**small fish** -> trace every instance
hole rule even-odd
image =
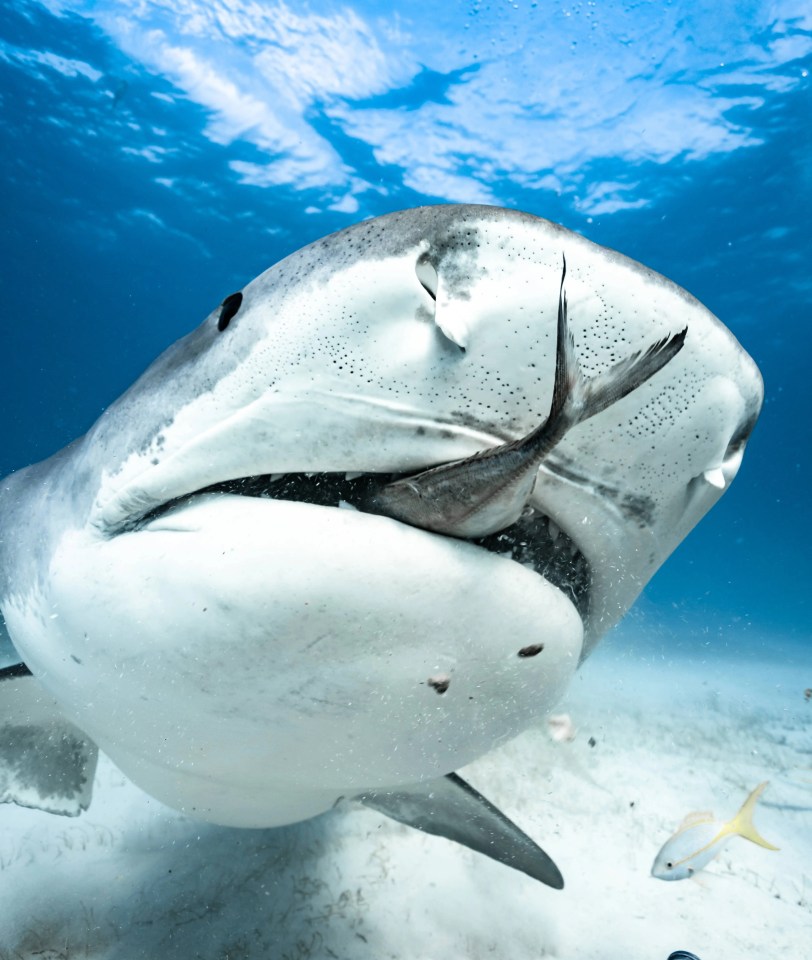
[[[388,484],[374,494],[365,508],[421,528],[461,538],[482,537],[508,527],[517,521],[532,494],[539,468],[546,457],[571,428],[601,412],[639,387],[667,364],[683,347],[688,328],[663,339],[615,364],[607,370],[590,378],[582,374],[568,326],[565,286],[566,264],[564,259],[559,293],[555,379],[551,410],[546,420],[525,437],[477,453],[466,459],[441,465]]]
[[[652,876],[664,880],[681,880],[701,870],[723,850],[732,837],[740,836],[773,851],[779,849],[768,842],[758,833],[753,823],[753,812],[757,801],[768,784],[766,780],[757,786],[750,794],[736,815],[728,822],[716,819],[711,812],[689,814],[673,836],[669,838],[656,856],[652,869]]]

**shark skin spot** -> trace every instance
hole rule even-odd
[[[544,644],[532,644],[519,649],[517,656],[521,658],[531,658],[536,656],[544,650]]]
[[[445,674],[433,676],[426,681],[429,687],[435,690],[438,694],[442,694],[446,693],[450,686],[451,678]]]

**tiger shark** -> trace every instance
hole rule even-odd
[[[49,459],[6,477],[0,490],[0,607],[19,662],[3,670],[0,685],[0,799],[72,816],[87,808],[99,747],[144,791],[190,816],[227,826],[268,827],[310,818],[353,799],[421,829],[462,842],[557,888],[564,882],[552,858],[454,771],[545,716],[600,638],[624,616],[654,572],[734,480],[764,394],[758,369],[727,328],[686,291],[632,260],[536,216],[493,207],[450,205],[406,210],[361,223],[300,249],[222,301],[197,329],[167,349],[83,437]]]

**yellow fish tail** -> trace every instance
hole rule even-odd
[[[765,781],[758,785],[747,798],[739,811],[727,826],[727,831],[743,837],[767,849],[776,851],[780,849],[763,838],[756,829],[753,822],[753,815],[756,803],[763,792],[768,785],[769,781]]]

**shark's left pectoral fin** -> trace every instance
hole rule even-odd
[[[0,669],[0,803],[12,803],[61,815],[76,816],[89,806],[98,753],[96,745],[63,716],[57,704],[23,665]]]
[[[522,872],[556,889],[563,889],[563,877],[552,859],[511,820],[456,773],[427,782],[367,792],[355,798],[364,804],[398,821],[428,833],[452,840]]]

